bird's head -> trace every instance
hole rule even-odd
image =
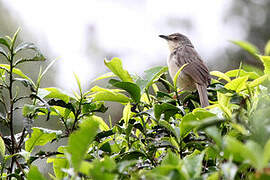
[[[188,45],[193,47],[192,43],[190,41],[185,35],[178,33],[174,33],[170,35],[160,35],[158,36],[166,40],[168,43],[169,48],[172,53],[176,48],[178,48],[179,47]]]

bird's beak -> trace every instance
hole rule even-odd
[[[169,40],[169,37],[165,35],[159,35],[159,37],[165,39],[165,40]]]

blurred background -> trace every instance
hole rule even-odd
[[[49,87],[53,86],[63,89],[68,92],[78,91],[73,73],[78,75],[85,90],[89,90],[95,84],[91,83],[94,79],[108,71],[103,62],[104,58],[109,59],[116,57],[122,59],[123,65],[130,73],[142,75],[144,71],[154,66],[166,65],[168,50],[166,42],[158,37],[159,34],[168,34],[179,32],[188,36],[203,59],[211,70],[225,71],[239,66],[240,62],[261,68],[261,64],[229,42],[229,40],[246,40],[256,45],[262,52],[266,43],[270,38],[270,0],[206,0],[202,1],[194,0],[169,0],[165,1],[159,0],[93,0],[89,1],[77,0],[57,0],[53,1],[31,0],[24,1],[20,0],[0,0],[0,36],[12,35],[19,26],[22,30],[19,37],[20,41],[35,42],[48,60],[44,63],[30,63],[20,67],[27,74],[35,80],[39,71],[40,66],[44,67],[53,60],[58,59],[54,66],[47,74],[42,83],[42,87]],[[119,121],[120,104],[113,104],[114,109],[110,108],[104,119],[108,119],[110,113],[114,122]],[[59,130],[60,125],[56,126],[52,120],[38,125]],[[22,125],[21,118],[18,113],[17,133],[21,130]],[[101,81],[99,85],[106,87],[106,81]],[[1,132],[5,134],[4,128],[0,127]]]

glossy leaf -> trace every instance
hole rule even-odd
[[[71,162],[76,172],[77,171],[78,171],[82,162],[82,161],[85,156],[90,144],[91,144],[94,139],[94,138],[97,133],[98,128],[99,124],[95,119],[95,118],[91,116],[84,119],[80,126],[79,130],[78,130],[70,135],[68,143],[67,151],[71,156]]]
[[[185,115],[180,123],[180,133],[181,137],[185,137],[193,128],[200,125],[200,123],[196,123],[196,121],[201,121],[201,120],[213,117],[217,116],[216,115],[210,112],[200,108],[198,109],[192,110],[194,111]]]
[[[248,76],[243,76],[245,77],[240,77],[233,80],[225,85],[224,87],[227,89],[235,91],[239,93],[240,92],[244,89],[246,88],[246,81],[248,80]]]
[[[261,84],[266,80],[268,80],[266,79],[270,76],[267,74],[265,75],[264,75],[252,81],[253,82],[248,83],[248,85],[250,88],[255,87]]]
[[[99,123],[99,129],[102,131],[108,131],[110,129],[103,119],[100,117],[93,115],[92,118]]]
[[[164,114],[166,118],[166,114],[170,113],[168,114],[173,115],[179,111],[179,109],[175,106],[171,104],[167,103],[163,103],[161,104],[154,104],[154,114],[156,119],[159,120],[162,114]]]
[[[57,157],[51,157],[47,159],[47,163],[53,163],[53,167],[54,173],[56,177],[57,178],[61,179],[65,177],[68,174],[64,172],[63,169],[68,169],[69,167],[69,163],[64,154],[59,154],[57,155],[55,156]],[[66,151],[66,147],[65,146],[61,146],[56,150],[60,153],[64,153]]]
[[[52,87],[50,88],[42,88],[38,90],[38,96],[40,96],[42,98],[54,98],[62,100],[66,103],[68,103],[70,99],[70,96],[66,93],[58,88]]]
[[[228,82],[232,81],[231,80],[229,76],[228,77],[227,73],[223,73],[219,71],[212,71],[209,73],[213,76],[215,76],[219,78],[219,79],[223,79],[227,81]]]
[[[35,146],[42,146],[46,144],[57,137],[57,135],[63,134],[62,133],[61,131],[49,130],[44,128],[40,128],[34,127],[36,128],[32,128],[33,132],[31,135],[31,138],[29,135],[27,136],[28,138],[25,143],[25,150],[31,153]]]
[[[248,76],[249,79],[256,79],[260,77],[256,72],[248,72],[244,70],[240,69],[241,70],[237,69],[235,70],[231,70],[226,72],[225,75],[229,77],[239,77]]]
[[[138,78],[136,82],[136,83],[140,88],[141,90],[146,89],[148,89],[154,82],[155,81],[164,73],[168,71],[168,67],[160,66],[156,67],[155,67],[145,71],[145,75],[143,79],[142,78]]]
[[[13,73],[20,76],[21,77],[26,79],[30,81],[33,85],[35,88],[35,85],[33,81],[27,76],[19,69],[17,68],[13,68]],[[6,64],[0,64],[0,69],[4,69],[9,72],[10,70],[10,66]]]
[[[110,61],[104,60],[105,65],[117,76],[123,81],[126,82],[133,82],[133,81],[129,73],[127,72],[129,71],[124,70],[122,64],[121,60],[118,58],[114,58]]]
[[[35,56],[30,58],[24,58],[20,59],[17,61],[16,62],[14,66],[18,66],[17,65],[25,62],[38,61],[44,61],[47,59],[41,54],[35,54]]]
[[[122,155],[119,159],[122,161],[129,160],[139,159],[141,157],[146,157],[146,156],[143,152],[139,151],[130,151],[132,152],[127,152]]]
[[[171,127],[173,126],[166,121],[162,120],[160,120],[159,123],[159,125],[164,127],[170,132],[179,140],[180,138],[179,134],[180,136],[179,132],[176,132],[174,127]]]
[[[90,90],[94,93],[88,96],[89,97],[93,98],[93,101],[110,101],[123,103],[127,103],[131,101],[132,100],[123,94],[119,93],[121,91],[117,90],[107,89],[98,87],[97,85]]]
[[[106,156],[102,159],[101,160],[97,159],[94,160],[91,164],[90,172],[90,176],[94,179],[111,180],[113,180],[118,179],[116,174],[114,172],[116,169],[116,164],[114,160]]]
[[[69,164],[67,159],[63,157],[56,157],[54,158],[48,158],[47,163],[53,163],[53,167],[54,173],[56,177],[57,178],[61,179],[65,177],[68,174],[64,172],[63,173],[62,169],[67,169],[69,168]]]
[[[118,88],[120,88],[126,91],[130,94],[131,97],[136,103],[140,101],[141,95],[141,91],[139,87],[135,84],[130,82],[121,82],[117,80],[111,79],[109,82],[109,83]]]
[[[126,125],[128,124],[129,120],[132,116],[131,108],[131,104],[129,103],[124,107],[123,112],[123,118]]]
[[[113,77],[117,77],[116,76],[113,72],[109,72],[107,73],[106,73],[98,77],[94,80],[91,82],[93,82],[104,79]]]
[[[10,47],[9,43],[5,38],[1,37],[0,38],[0,44],[4,45],[5,46],[9,49]]]
[[[169,149],[161,164],[162,166],[165,165],[169,165],[177,167],[180,163],[181,160],[180,160],[179,156],[178,156]]]
[[[29,42],[24,42],[20,44],[15,48],[14,52],[15,54],[23,50],[27,50],[28,49],[33,50],[39,52],[39,48],[33,43]]]
[[[173,82],[175,90],[177,89],[177,79],[178,79],[180,74],[184,68],[184,67],[188,65],[188,63],[187,63],[183,65],[179,68],[179,69],[175,75],[173,79]]]

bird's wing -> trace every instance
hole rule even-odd
[[[210,83],[210,77],[208,69],[203,62],[198,54],[193,47],[188,46],[184,46],[180,51],[179,49],[176,53],[177,60],[176,64],[180,67],[185,64],[187,63],[189,64],[185,66],[183,70],[184,73],[188,75],[198,84],[203,85],[201,84],[205,84],[208,86]]]

